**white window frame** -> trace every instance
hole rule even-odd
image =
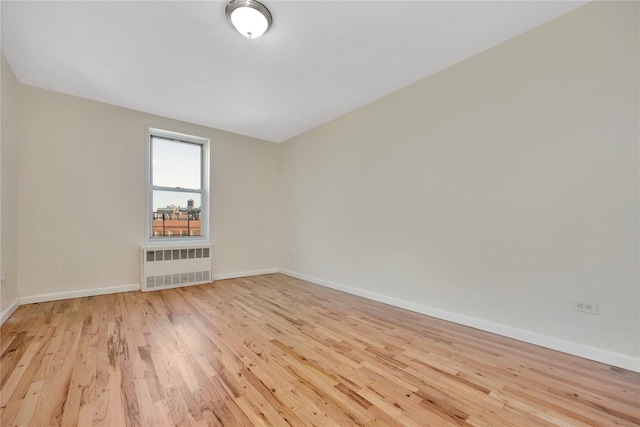
[[[209,198],[210,164],[210,140],[206,138],[155,128],[147,127],[146,162],[147,203],[146,212],[147,222],[146,231],[146,243],[152,243],[169,244],[174,243],[179,245],[187,243],[209,243],[209,227],[210,219]],[[153,171],[152,167],[151,138],[153,137],[172,139],[178,141],[198,144],[202,146],[201,206],[200,223],[201,236],[180,236],[176,237],[158,236],[153,236],[153,190],[172,191],[176,191],[180,192],[180,189],[157,186],[152,186],[152,175]],[[184,191],[190,193],[193,191]]]

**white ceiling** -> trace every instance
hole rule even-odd
[[[297,1],[262,0],[273,14],[273,27],[260,39],[247,39],[235,31],[225,19],[225,1],[3,1],[1,5],[2,32],[2,50],[21,83],[276,142],[280,142],[328,121],[548,21],[585,3],[569,1]]]

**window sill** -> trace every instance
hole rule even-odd
[[[203,237],[194,237],[180,236],[178,237],[158,237],[148,238],[145,243],[146,246],[176,247],[190,245],[210,245],[211,241]]]

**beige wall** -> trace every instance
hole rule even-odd
[[[327,284],[438,315],[570,349],[597,349],[602,354],[613,352],[638,369],[640,322],[638,142],[639,138],[638,2],[599,2],[588,5],[349,114],[282,144],[280,267]],[[574,298],[600,303],[600,314],[592,315],[571,310]]]
[[[6,279],[0,290],[0,313],[4,313],[18,299],[18,260],[17,256],[18,246],[18,158],[19,154],[18,125],[18,110],[19,102],[18,89],[19,85],[12,71],[3,54],[0,53],[1,95],[1,107],[0,168],[0,240],[1,244],[0,255],[0,275]]]
[[[145,194],[146,134],[148,126],[211,138],[211,239],[214,246],[215,275],[278,268],[278,204],[273,195],[277,193],[279,167],[278,146],[267,142],[27,86],[20,85],[20,223],[19,268],[21,297],[50,293],[81,290],[140,283],[140,246],[146,243]]]

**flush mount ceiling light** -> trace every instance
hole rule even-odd
[[[227,4],[225,12],[230,23],[244,36],[250,38],[256,38],[260,36],[269,29],[272,23],[272,16],[268,9],[262,4],[255,0],[232,0]]]

